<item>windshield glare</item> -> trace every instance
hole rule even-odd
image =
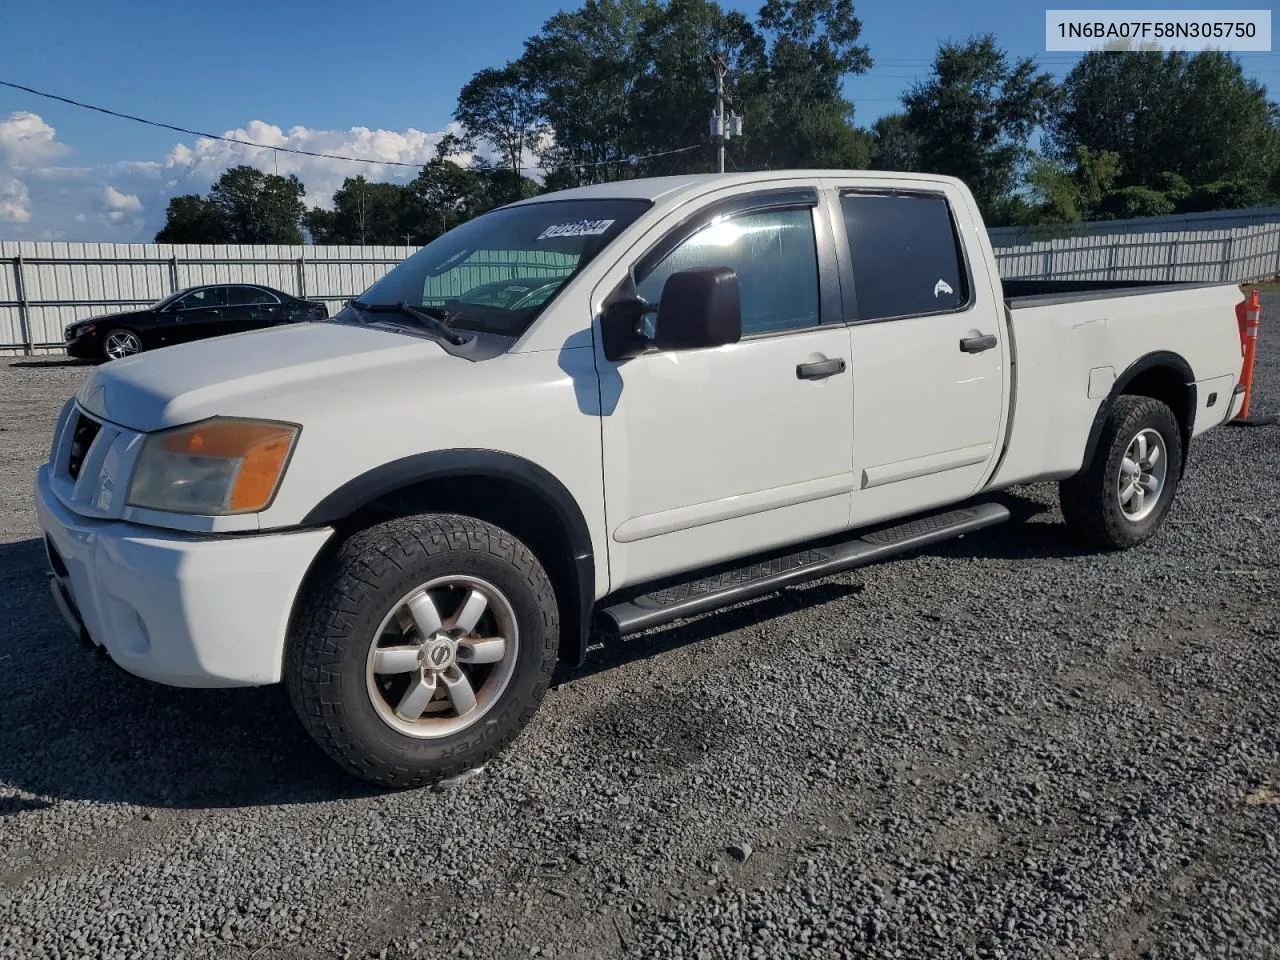
[[[511,337],[520,336],[573,275],[650,206],[648,201],[631,199],[548,200],[495,210],[474,219],[442,235],[395,268],[358,298],[363,305],[406,303],[418,307],[437,307],[448,311],[450,326]],[[348,305],[333,318],[338,322],[395,322],[392,315],[361,313]]]

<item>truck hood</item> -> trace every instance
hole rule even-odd
[[[420,377],[425,363],[464,364],[468,362],[451,356],[433,341],[384,330],[321,322],[284,326],[177,345],[102,364],[76,396],[83,408],[106,420],[145,433],[214,416],[241,414],[247,407],[264,407],[272,397],[320,389],[329,392],[349,389],[354,382],[376,380],[412,364]]]

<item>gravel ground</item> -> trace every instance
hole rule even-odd
[[[1280,957],[1280,438],[1280,427],[1216,430],[1194,447],[1189,475],[1165,530],[1143,549],[1105,557],[1081,551],[1064,535],[1052,486],[1016,491],[1027,518],[910,559],[831,579],[602,649],[583,670],[564,671],[537,719],[509,753],[472,779],[440,789],[389,795],[347,780],[308,742],[278,690],[177,691],[130,679],[79,648],[65,632],[48,597],[29,489],[58,407],[86,375],[86,368],[45,361],[4,362],[0,374],[0,818],[0,957],[745,957]],[[1276,293],[1266,299],[1256,410],[1280,410],[1280,305]]]

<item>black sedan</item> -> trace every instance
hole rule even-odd
[[[66,350],[70,356],[85,359],[110,360],[169,345],[295,322],[328,319],[328,310],[323,303],[298,298],[266,286],[245,284],[221,284],[186,288],[141,310],[91,318],[74,323],[65,329]]]

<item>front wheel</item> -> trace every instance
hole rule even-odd
[[[142,345],[139,335],[133,330],[119,328],[108,331],[103,337],[102,346],[103,357],[104,361],[119,359],[137,354],[142,351]]]
[[[1060,501],[1065,520],[1074,533],[1088,543],[1108,549],[1124,549],[1136,546],[1151,538],[1163,522],[1173,502],[1180,477],[1182,458],[1181,428],[1169,406],[1153,398],[1124,395],[1116,399],[1104,425],[1093,459],[1080,473],[1060,483]]]
[[[305,727],[329,756],[354,775],[385,786],[416,787],[461,773],[497,756],[534,716],[550,682],[558,646],[558,612],[550,580],[530,550],[507,532],[479,520],[455,515],[423,515],[389,521],[361,531],[340,545],[303,594],[287,654],[285,680],[292,702]]]

